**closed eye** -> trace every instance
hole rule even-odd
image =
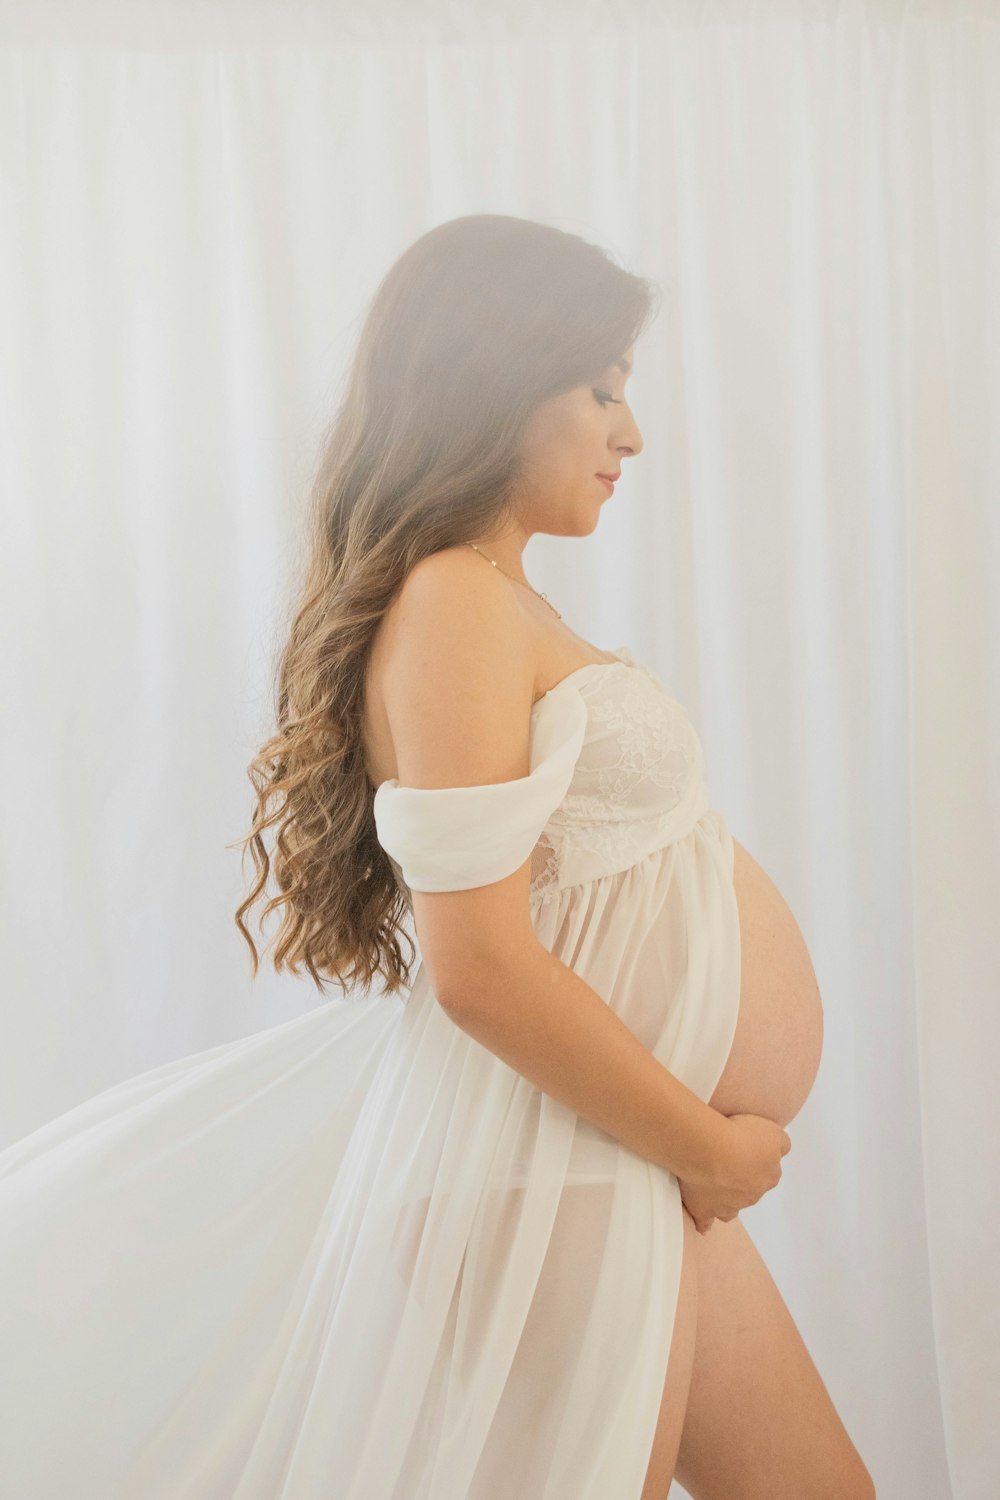
[[[624,402],[615,398],[609,393],[601,391],[595,388],[593,391],[595,398],[602,406],[609,403],[616,404],[624,404]]]

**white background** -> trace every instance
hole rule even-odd
[[[534,539],[525,566],[573,627],[603,650],[625,643],[671,685],[701,729],[714,801],[788,899],[810,947],[826,1008],[824,1058],[777,1191],[744,1215],[884,1500],[992,1500],[1000,1473],[1000,1353],[997,1057],[1000,505],[1000,0],[729,3],[368,4],[37,4],[0,9],[0,569],[2,780],[0,1146],[123,1077],[304,1012],[321,999],[310,980],[250,972],[233,914],[247,887],[233,843],[247,832],[251,801],[245,766],[272,726],[270,682],[297,557],[308,483],[368,299],[392,260],[430,226],[465,212],[514,212],[583,234],[665,288],[661,315],[638,345],[629,395],[646,443],[588,539]]]

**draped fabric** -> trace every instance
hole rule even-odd
[[[641,1492],[671,1345],[684,1238],[678,1180],[539,1089],[454,1024],[419,966],[406,999],[336,1000],[295,1021],[150,1071],[79,1105],[0,1154],[0,1347],[4,1348],[0,1488],[22,1500],[178,1500],[468,1500],[599,1500]],[[709,805],[700,740],[682,705],[622,646],[614,660],[574,671],[532,707],[529,775],[504,784],[425,790],[384,782],[375,794],[376,827],[403,891],[461,889],[500,878],[532,855],[531,917],[540,942],[586,980],[673,1073],[707,1101],[722,1071],[735,1028],[739,993],[739,936],[728,825]]]
[[[591,536],[532,538],[524,567],[580,634],[594,642],[629,640],[675,683],[697,718],[726,817],[798,915],[827,1005],[824,1056],[779,1194],[766,1194],[746,1220],[876,1481],[916,1500],[994,1500],[1000,1468],[1000,1298],[995,1294],[1000,1194],[991,1193],[1000,1115],[992,1062],[1000,1042],[998,643],[1000,639],[1000,360],[1000,3],[996,0],[375,0],[370,4],[213,0],[0,0],[0,702],[4,826],[0,945],[0,1147],[119,1079],[308,1011],[318,999],[309,978],[250,967],[231,917],[246,891],[237,842],[250,824],[245,766],[273,729],[273,648],[283,636],[304,500],[368,300],[396,257],[421,233],[462,213],[512,212],[584,235],[660,288],[660,314],[638,343],[629,397],[646,441]]]

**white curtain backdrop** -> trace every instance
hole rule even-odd
[[[322,999],[309,980],[250,973],[232,914],[247,889],[237,848],[252,805],[245,766],[271,727],[270,681],[297,558],[308,482],[368,298],[387,267],[419,233],[460,213],[513,212],[586,235],[665,288],[661,316],[637,346],[630,396],[646,445],[588,539],[533,539],[525,565],[575,628],[604,650],[624,642],[669,683],[701,728],[715,801],[791,903],[813,957],[825,1006],[825,1055],[780,1186],[744,1215],[884,1500],[993,1500],[1000,1491],[998,947],[1000,736],[1000,0],[654,0],[374,4],[36,3],[0,11],[0,523],[2,778],[0,1145],[137,1071],[301,1014]]]

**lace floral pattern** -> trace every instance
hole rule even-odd
[[[580,694],[586,709],[586,730],[568,790],[549,815],[530,853],[529,902],[533,909],[554,900],[565,888],[590,882],[604,874],[618,873],[686,834],[709,806],[700,738],[684,708],[648,668],[628,656],[606,664],[606,670],[573,674],[572,690]],[[397,883],[412,913],[412,897],[398,864],[391,860]],[[558,699],[552,699],[551,710],[558,713]]]
[[[623,672],[610,671],[581,685],[587,706],[587,734],[569,791],[550,817],[533,851],[529,900],[533,907],[552,901],[568,886],[624,869],[672,841],[707,805],[702,748],[696,729],[680,703],[669,695],[659,679],[642,664],[633,660],[622,662]]]
[[[699,767],[700,747],[687,716],[653,679],[656,692],[649,692],[649,677],[630,677],[620,691],[597,698],[589,704],[588,754],[582,758],[574,780],[574,789],[579,781],[582,790],[570,790],[560,811],[572,820],[607,819],[615,808],[623,808],[634,799],[642,782],[679,800]]]
[[[531,873],[529,888],[529,903],[534,905],[550,899],[557,894],[559,887],[559,845],[553,842],[547,832],[543,831],[532,852],[530,869]]]

